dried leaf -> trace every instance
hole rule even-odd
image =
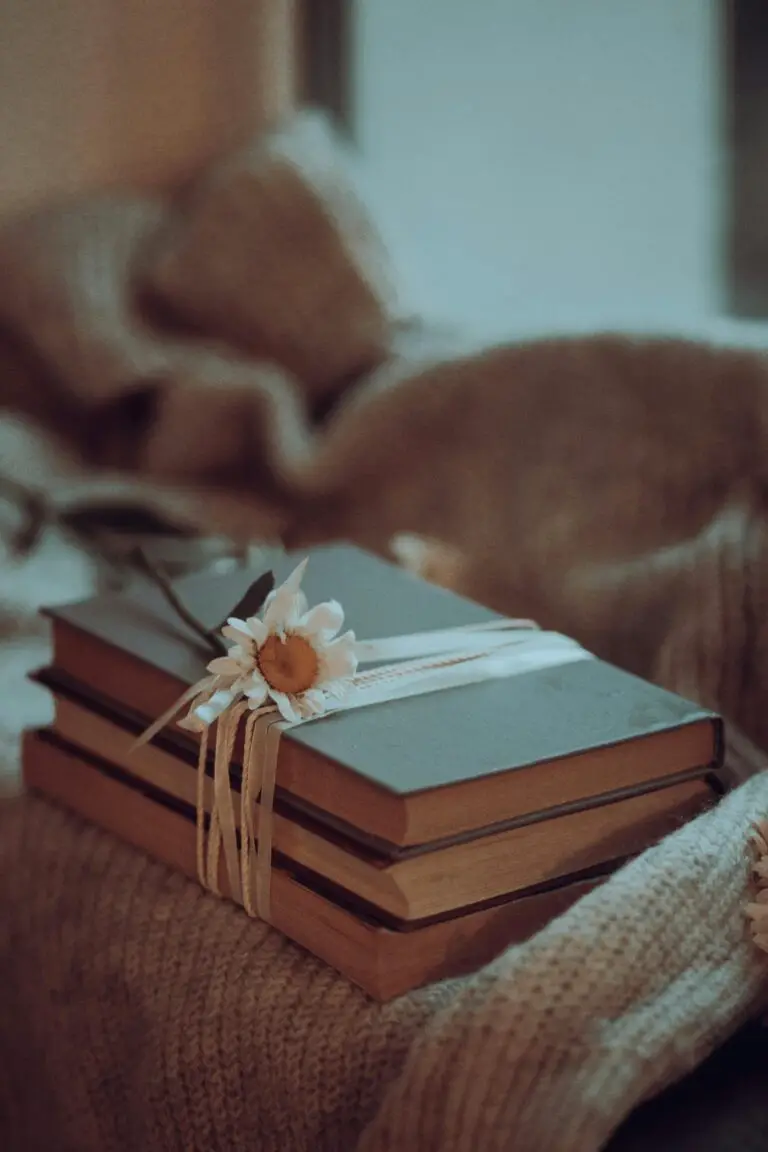
[[[257,615],[275,585],[275,575],[270,569],[252,582],[243,596],[228,614],[228,618],[233,616],[243,619]],[[226,619],[220,624],[220,629],[226,623]]]

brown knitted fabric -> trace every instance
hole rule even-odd
[[[68,202],[9,221],[0,234],[0,324],[21,339],[66,395],[91,407],[110,401],[169,367],[169,354],[152,335],[134,306],[131,276],[138,252],[165,219],[165,208],[160,200],[122,195],[104,195]]]
[[[191,198],[175,237],[170,232],[149,267],[148,282],[175,313],[201,329],[283,365],[300,378],[314,399],[337,390],[346,379],[381,360],[389,347],[398,306],[387,253],[346,169],[341,148],[325,118],[309,111],[296,117],[286,127],[206,173]]]
[[[391,346],[397,356],[413,356],[421,326],[403,333],[386,252],[346,172],[340,143],[318,114],[301,114],[280,131],[205,171],[187,201],[112,192],[58,203],[8,221],[0,230],[0,402],[29,413],[66,438],[91,463],[195,487],[247,494],[249,529],[275,531],[282,517],[280,468],[305,458],[316,408],[349,385],[354,373],[379,361]],[[253,511],[253,498],[264,505],[264,517]]]
[[[0,1146],[27,1152],[237,1151],[282,1152],[352,1149],[367,1122],[359,1152],[472,1152],[512,1148],[520,1152],[597,1152],[636,1104],[693,1068],[762,1001],[767,987],[765,958],[749,941],[742,912],[749,888],[748,830],[755,814],[768,811],[768,774],[754,778],[715,810],[656,847],[526,945],[514,949],[477,976],[379,1006],[277,933],[139,854],[37,799],[0,802],[0,980],[3,1025],[0,1049]]]
[[[426,991],[385,1007],[376,1005],[335,973],[276,933],[127,847],[36,799],[0,801],[0,989],[2,1020],[0,1051],[0,1147],[20,1152],[237,1151],[282,1152],[351,1149],[362,1125],[373,1116],[384,1086],[398,1072],[415,1034],[448,993]]]
[[[155,201],[109,195],[46,209],[14,222],[0,233],[0,400],[40,418],[77,446],[89,463],[127,469],[156,477],[171,475],[178,484],[193,473],[196,486],[228,483],[269,493],[268,474],[272,445],[299,452],[295,438],[275,436],[272,428],[301,429],[305,424],[300,386],[275,364],[252,358],[198,337],[176,333],[141,307],[133,274],[150,238],[165,218],[161,205]],[[251,506],[248,520],[256,533],[263,523],[269,532],[280,509],[266,501],[264,518]]]
[[[602,1148],[623,1117],[636,1105],[699,1063],[768,992],[768,968],[747,937],[743,905],[751,871],[746,839],[755,814],[768,810],[768,773],[755,777],[715,809],[644,855],[522,947],[512,950],[459,990],[448,1006],[429,1021],[360,1146],[360,1152],[466,1152],[515,1148],[515,1152],[589,1152]]]

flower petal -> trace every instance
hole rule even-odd
[[[349,631],[328,644],[320,651],[322,680],[332,680],[345,679],[355,675],[358,664],[355,645],[355,635],[353,631]]]
[[[343,701],[348,695],[352,686],[352,679],[345,679],[343,680],[329,681],[323,682],[322,689],[327,701],[326,711],[333,708],[335,710],[338,703]]]
[[[251,701],[256,700],[261,704],[265,700],[268,694],[268,687],[264,679],[260,673],[254,671],[243,685],[242,690],[243,694]]]
[[[247,706],[250,711],[256,711],[262,708],[267,701],[266,697],[260,700],[256,697],[248,699]]]
[[[293,627],[301,616],[307,609],[307,599],[299,587],[307,564],[306,558],[289,576],[282,585],[278,586],[266,599],[263,618],[269,632],[279,632]]]
[[[344,619],[344,612],[338,601],[332,600],[317,605],[305,613],[298,622],[297,629],[299,633],[329,641],[333,638],[343,625]]]
[[[295,697],[271,689],[269,694],[280,712],[284,719],[290,723],[298,723],[302,718],[301,713],[295,705]]]
[[[209,662],[207,666],[207,671],[213,674],[228,677],[237,677],[241,675],[243,671],[242,665],[237,658],[230,655],[218,657]]]
[[[249,672],[255,667],[255,660],[254,655],[250,648],[246,648],[238,644],[228,649],[224,657],[218,657],[215,659],[227,659],[233,662],[237,666],[238,674],[245,672]]]
[[[295,706],[304,719],[323,715],[327,709],[327,699],[325,693],[317,689],[310,689],[295,698]]]
[[[267,638],[268,634],[268,630],[266,625],[258,616],[248,617],[247,624],[250,633],[257,646],[261,646]]]
[[[290,612],[293,595],[284,592],[282,587],[272,593],[266,600],[263,615],[263,621],[269,633],[279,632],[284,626],[286,617]]]
[[[309,558],[305,557],[295,569],[291,573],[280,588],[292,594],[297,593],[300,589],[302,579],[307,566]]]
[[[222,634],[238,642],[242,642],[243,638],[250,639],[253,637],[249,627],[248,622],[231,616],[227,621],[228,627],[222,628]]]

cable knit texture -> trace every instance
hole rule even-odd
[[[0,1144],[6,1149],[106,1152],[131,1149],[228,1150],[257,1148],[266,1152],[351,1148],[362,1123],[374,1113],[383,1087],[399,1069],[414,1035],[448,993],[424,992],[383,1008],[277,933],[104,834],[33,798],[17,798],[0,804],[0,985],[3,989],[3,1041],[0,1050]]]
[[[768,776],[758,776],[730,796],[723,804],[644,855],[527,944],[510,952],[467,984],[425,1030],[360,1147],[361,1151],[507,1149],[513,1132],[515,1152],[589,1152],[600,1148],[631,1108],[695,1066],[760,999],[766,989],[766,969],[748,941],[743,908],[752,859],[746,843],[752,818],[768,804]]]
[[[0,1049],[0,1138],[7,1149],[95,1152],[146,1150],[298,1152],[360,1148],[360,1152],[457,1152],[514,1148],[519,1152],[597,1152],[636,1104],[690,1070],[760,1004],[765,987],[766,963],[747,938],[743,910],[749,887],[748,833],[754,814],[768,810],[768,774],[750,780],[716,809],[657,846],[539,935],[475,976],[378,1006],[321,963],[273,931],[125,846],[37,799],[20,798],[0,804],[0,985],[3,989],[3,1043]]]

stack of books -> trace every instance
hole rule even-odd
[[[285,732],[280,744],[273,824],[271,919],[275,927],[349,977],[377,999],[387,1000],[419,985],[470,970],[535,931],[635,855],[715,802],[722,791],[722,725],[717,715],[594,658],[328,716]],[[30,787],[193,878],[196,874],[197,738],[175,724],[135,751],[136,737],[203,675],[211,655],[155,588],[52,610],[54,662],[38,676],[56,697],[53,726],[26,736],[24,777]],[[334,546],[312,551],[303,586],[310,604],[337,599],[360,640],[491,621],[495,614],[361,551]],[[226,618],[255,574],[243,572],[181,580],[177,591],[192,615],[209,626]],[[240,775],[236,756],[229,776],[238,820]],[[297,563],[289,555],[275,573],[280,582]],[[210,812],[213,768],[209,763],[205,806]]]

